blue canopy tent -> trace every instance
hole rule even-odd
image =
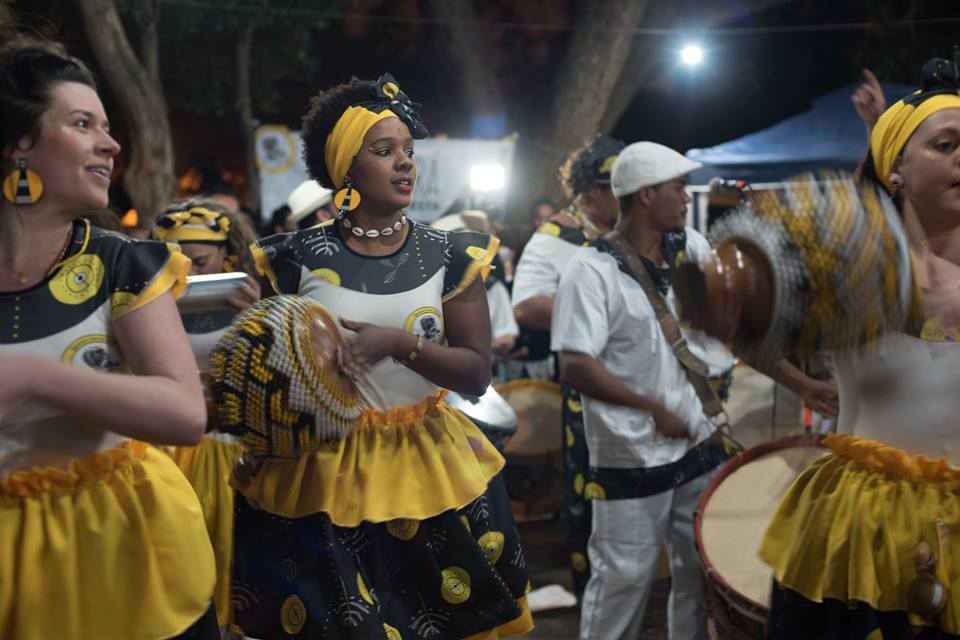
[[[714,177],[742,180],[752,183],[771,183],[808,170],[824,168],[853,170],[862,158],[867,148],[865,125],[856,113],[850,99],[859,84],[854,83],[823,95],[814,101],[811,109],[786,119],[770,127],[709,148],[688,150],[686,157],[704,164],[703,168],[690,175],[690,184],[704,184]],[[916,89],[905,84],[882,83],[888,105]]]

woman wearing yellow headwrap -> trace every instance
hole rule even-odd
[[[233,528],[234,492],[229,485],[229,478],[244,449],[238,440],[230,435],[213,431],[206,434],[198,446],[171,448],[171,456],[187,477],[200,500],[217,563],[217,584],[214,594],[218,623],[223,627],[229,623]],[[196,198],[168,206],[156,219],[152,234],[155,239],[179,245],[182,252],[191,259],[190,275],[207,275],[234,271],[255,272],[248,245],[257,238],[251,227],[241,216],[208,199]],[[222,310],[181,315],[199,370],[203,373],[209,373],[209,353],[235,317],[235,311]],[[239,311],[260,299],[260,286],[251,276],[244,282],[237,298],[229,301]]]
[[[533,626],[525,597],[527,582],[524,558],[500,474],[504,459],[471,421],[443,403],[444,388],[471,395],[483,394],[490,382],[491,336],[483,277],[496,253],[497,239],[483,233],[442,231],[405,219],[417,176],[413,141],[427,134],[413,104],[387,74],[377,82],[354,80],[314,96],[303,126],[305,159],[312,178],[338,192],[339,218],[311,228],[262,240],[252,247],[258,268],[278,293],[310,297],[338,317],[348,334],[344,369],[380,392],[349,433],[293,458],[263,457],[249,474],[238,474],[234,566],[234,622],[248,636],[277,640],[294,636],[335,640],[495,638],[527,632]]]
[[[910,236],[914,275],[920,290],[925,322],[920,336],[894,335],[870,351],[837,362],[841,401],[838,432],[823,441],[833,452],[805,470],[786,494],[768,528],[759,555],[773,568],[775,581],[767,633],[771,639],[872,639],[957,638],[960,632],[960,433],[956,395],[960,382],[960,346],[953,344],[960,335],[960,268],[932,254],[927,238],[960,227],[960,87],[956,57],[953,62],[935,59],[924,65],[924,90],[900,100],[883,113],[871,132],[870,155],[863,169],[864,176],[879,181],[894,198]]]

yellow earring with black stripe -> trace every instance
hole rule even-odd
[[[21,158],[17,162],[17,167],[4,179],[2,188],[4,197],[10,202],[16,204],[32,204],[37,202],[42,196],[44,190],[42,180],[37,173],[27,168],[26,160]]]
[[[336,192],[333,199],[336,207],[342,213],[355,210],[360,205],[361,199],[361,195],[353,186],[351,181],[348,177],[342,188]]]

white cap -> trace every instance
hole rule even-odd
[[[611,185],[614,196],[618,198],[634,193],[643,187],[659,184],[685,175],[702,167],[702,163],[691,160],[669,147],[652,142],[645,141],[630,144],[621,151],[613,167]]]
[[[458,213],[449,214],[438,219],[430,223],[430,226],[441,230],[452,231],[469,230],[478,231],[486,233],[490,233],[490,226],[489,217],[486,212],[479,210],[466,210]]]
[[[297,222],[329,203],[333,195],[332,191],[323,187],[313,179],[308,179],[302,183],[289,195],[287,203],[291,210],[290,217],[292,221]]]

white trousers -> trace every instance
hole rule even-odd
[[[592,573],[583,597],[580,632],[580,640],[637,640],[656,569],[661,547],[666,544],[671,573],[671,590],[668,603],[668,627],[670,640],[707,640],[707,630],[702,577],[694,542],[693,515],[698,500],[714,475],[715,470],[670,491],[644,498],[624,500],[593,500],[592,505],[593,528],[588,547],[588,551]]]

